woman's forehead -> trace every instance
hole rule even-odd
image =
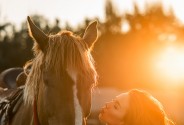
[[[116,98],[121,98],[119,99],[123,98],[121,99],[126,98],[127,98],[129,94],[127,93],[129,92],[124,92],[126,93],[122,93],[116,96]]]
[[[128,92],[124,93],[119,94],[121,95],[116,96],[116,98],[115,99],[119,102],[121,106],[128,106],[129,100],[129,96]]]

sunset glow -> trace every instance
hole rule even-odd
[[[175,80],[177,81],[184,80],[184,48],[183,50],[181,49],[176,48],[178,47],[171,46],[173,47],[169,47],[164,50],[160,55],[158,61],[156,65],[157,69],[157,73],[158,71],[160,75],[167,77],[168,81],[169,79],[171,80]]]

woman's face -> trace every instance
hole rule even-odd
[[[129,97],[128,93],[123,93],[119,95],[114,99],[110,102],[106,103],[104,107],[103,106],[99,115],[99,119],[103,122],[108,124],[109,125],[121,125],[123,124],[123,120],[129,105]]]

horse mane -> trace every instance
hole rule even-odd
[[[64,31],[54,35],[49,35],[49,39],[47,49],[45,53],[42,52],[39,47],[37,43],[35,42],[33,49],[34,53],[35,53],[35,57],[32,61],[32,66],[25,84],[24,97],[25,102],[33,104],[32,103],[34,102],[34,98],[38,96],[39,84],[43,83],[43,69],[49,72],[51,68],[54,73],[55,73],[57,78],[60,79],[64,70],[71,69],[75,71],[82,77],[77,80],[81,80],[88,81],[90,80],[93,81],[93,86],[95,86],[96,85],[97,73],[95,69],[94,62],[94,61],[90,53],[90,49],[88,48],[86,43],[81,37],[77,36],[75,36],[72,32],[68,31]],[[88,82],[84,84],[89,84]]]

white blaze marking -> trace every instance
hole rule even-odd
[[[82,125],[82,110],[80,105],[79,102],[77,95],[77,87],[76,83],[77,79],[77,72],[70,70],[67,69],[68,74],[69,74],[74,82],[73,89],[74,103],[75,108],[74,106],[75,112],[75,125]]]

